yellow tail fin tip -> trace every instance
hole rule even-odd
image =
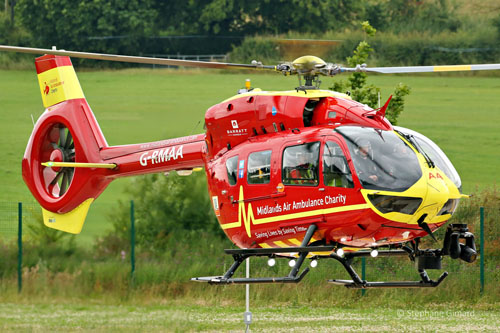
[[[91,204],[94,200],[94,198],[89,198],[77,207],[71,211],[67,213],[61,214],[51,212],[42,208],[44,224],[48,227],[70,233],[75,234],[79,234],[81,231],[87,215],[89,208]]]

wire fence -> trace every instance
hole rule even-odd
[[[20,202],[0,201],[0,243],[10,247],[17,246],[17,266],[18,288],[20,293],[22,288],[23,264],[23,241],[26,242],[28,238],[38,237],[47,230],[43,223],[43,216],[41,206],[35,201]],[[103,215],[107,212],[110,206],[108,203],[100,203],[96,205],[93,218],[99,222],[103,221]],[[131,225],[132,233],[131,252],[134,253],[135,243],[134,245],[135,233],[133,212],[134,214],[133,202],[131,202]],[[135,258],[133,254],[131,257],[131,274],[133,278],[135,263]],[[0,276],[4,273],[0,264]],[[96,215],[100,215],[100,218],[96,219]],[[2,260],[1,254],[0,260]]]
[[[15,202],[4,202],[0,201],[0,240],[4,243],[12,243],[17,241],[18,253],[17,267],[18,275],[18,282],[19,292],[22,288],[23,248],[23,233],[27,232],[22,230],[34,226],[43,227],[43,221],[41,209],[38,203],[34,202],[19,203]],[[484,261],[484,221],[484,208],[480,207],[479,211],[480,219],[479,242],[478,251],[480,255],[480,287],[481,295],[484,291],[485,280]],[[132,281],[134,280],[135,264],[135,230],[134,203],[132,200],[130,203],[130,249],[131,253],[130,260]],[[365,261],[362,257],[362,279],[365,280]],[[365,290],[363,290],[361,295],[365,295]]]
[[[14,240],[18,237],[19,227],[19,202],[4,202],[0,201],[0,240],[9,241]],[[42,220],[42,214],[39,203],[34,202],[22,202],[22,221],[23,225],[28,225]]]
[[[7,239],[12,239],[17,236],[18,230],[18,203],[14,202],[0,202],[0,237]]]
[[[198,55],[180,54],[146,54],[145,56],[149,57],[158,58],[168,59],[185,60],[195,61],[216,62],[227,62],[229,56],[225,54],[202,54]],[[144,65],[147,67],[152,66],[153,69],[160,68],[179,68],[179,66],[169,65],[161,65],[154,64],[150,65]]]

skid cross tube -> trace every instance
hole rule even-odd
[[[314,233],[317,229],[316,225],[312,224],[308,228],[300,247],[281,248],[277,249],[270,248],[262,249],[244,249],[224,250],[228,254],[232,254],[234,261],[230,268],[223,276],[199,277],[190,279],[193,281],[206,282],[213,284],[236,284],[259,283],[299,283],[309,271],[309,267],[297,275],[303,263],[309,252],[329,252],[333,250],[333,246],[307,246],[312,238]],[[254,256],[261,256],[278,254],[281,253],[300,253],[299,257],[288,275],[284,277],[254,278],[232,278],[232,277],[241,264],[249,257]]]

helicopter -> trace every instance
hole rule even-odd
[[[235,261],[223,275],[193,278],[191,280],[213,284],[268,283],[299,283],[311,269],[307,267],[300,272],[306,258],[314,268],[319,259],[334,259],[343,265],[352,280],[331,279],[327,282],[351,288],[436,287],[448,276],[446,271],[436,280],[430,279],[426,269],[441,269],[444,255],[471,263],[477,258],[474,236],[464,224],[448,224],[441,249],[420,249],[420,238],[429,235],[435,240],[433,232],[446,224],[463,197],[460,177],[445,153],[430,139],[412,130],[392,125],[385,116],[391,97],[381,108],[375,109],[355,101],[347,94],[320,89],[320,77],[357,72],[386,74],[455,71],[499,70],[500,64],[392,67],[368,67],[364,64],[349,68],[326,62],[317,56],[305,56],[270,66],[257,61],[247,64],[209,62],[128,56],[0,45],[0,50],[44,55],[34,60],[45,111],[36,122],[22,161],[22,175],[27,186],[42,207],[44,223],[48,227],[76,234],[81,231],[90,206],[112,180],[121,177],[172,171],[184,176],[205,168],[210,201],[221,228],[237,249],[224,250]],[[299,86],[289,91],[266,91],[251,87],[250,82],[235,95],[209,108],[205,115],[205,133],[153,142],[116,146],[109,146],[86,100],[69,57],[148,64],[227,69],[265,70],[299,77]],[[361,279],[352,266],[355,257],[406,256],[413,261],[420,276],[419,281],[368,281]],[[242,261],[255,256],[268,257],[268,265],[273,266],[277,259],[289,260],[290,274],[280,277],[233,278]]]

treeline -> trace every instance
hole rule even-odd
[[[414,34],[377,33],[375,37],[368,37],[360,32],[353,32],[338,34],[328,32],[321,37],[325,39],[331,39],[340,40],[339,44],[318,55],[331,62],[347,65],[346,60],[361,41],[367,39],[374,52],[367,60],[367,64],[371,66],[402,66],[409,65],[413,66],[493,63],[498,63],[500,58],[500,38],[495,31],[475,32],[458,31],[453,33],[428,34],[430,33]],[[231,61],[246,63],[256,59],[264,63],[273,63],[284,60],[294,60],[287,55],[286,47],[280,41],[270,37],[259,37],[248,37],[239,45],[234,47],[231,53]],[[308,34],[295,34],[294,38],[310,38]]]
[[[332,38],[345,40],[340,51],[350,54],[357,43],[354,39],[345,38],[358,31],[360,21],[369,21],[379,32],[379,36],[389,35],[412,34],[417,41],[408,48],[413,49],[426,41],[427,37],[437,33],[452,34],[462,32],[463,40],[458,49],[482,48],[489,49],[494,42],[499,43],[497,33],[500,28],[500,14],[495,19],[484,20],[457,14],[458,7],[451,0],[363,0],[359,1],[339,0],[263,0],[257,1],[225,0],[173,1],[149,0],[115,0],[111,1],[85,0],[76,2],[68,0],[55,1],[45,0],[6,0],[0,18],[0,43],[49,48],[53,45],[63,49],[137,55],[222,54],[230,51],[248,37],[256,35],[294,37],[307,36],[319,39]],[[472,38],[477,34],[489,36],[488,41]],[[476,51],[452,51],[463,54]],[[387,53],[393,52],[401,46],[397,45]],[[444,48],[457,49],[457,45],[451,45]],[[402,61],[409,59],[403,51]],[[405,40],[413,40],[406,35]]]

